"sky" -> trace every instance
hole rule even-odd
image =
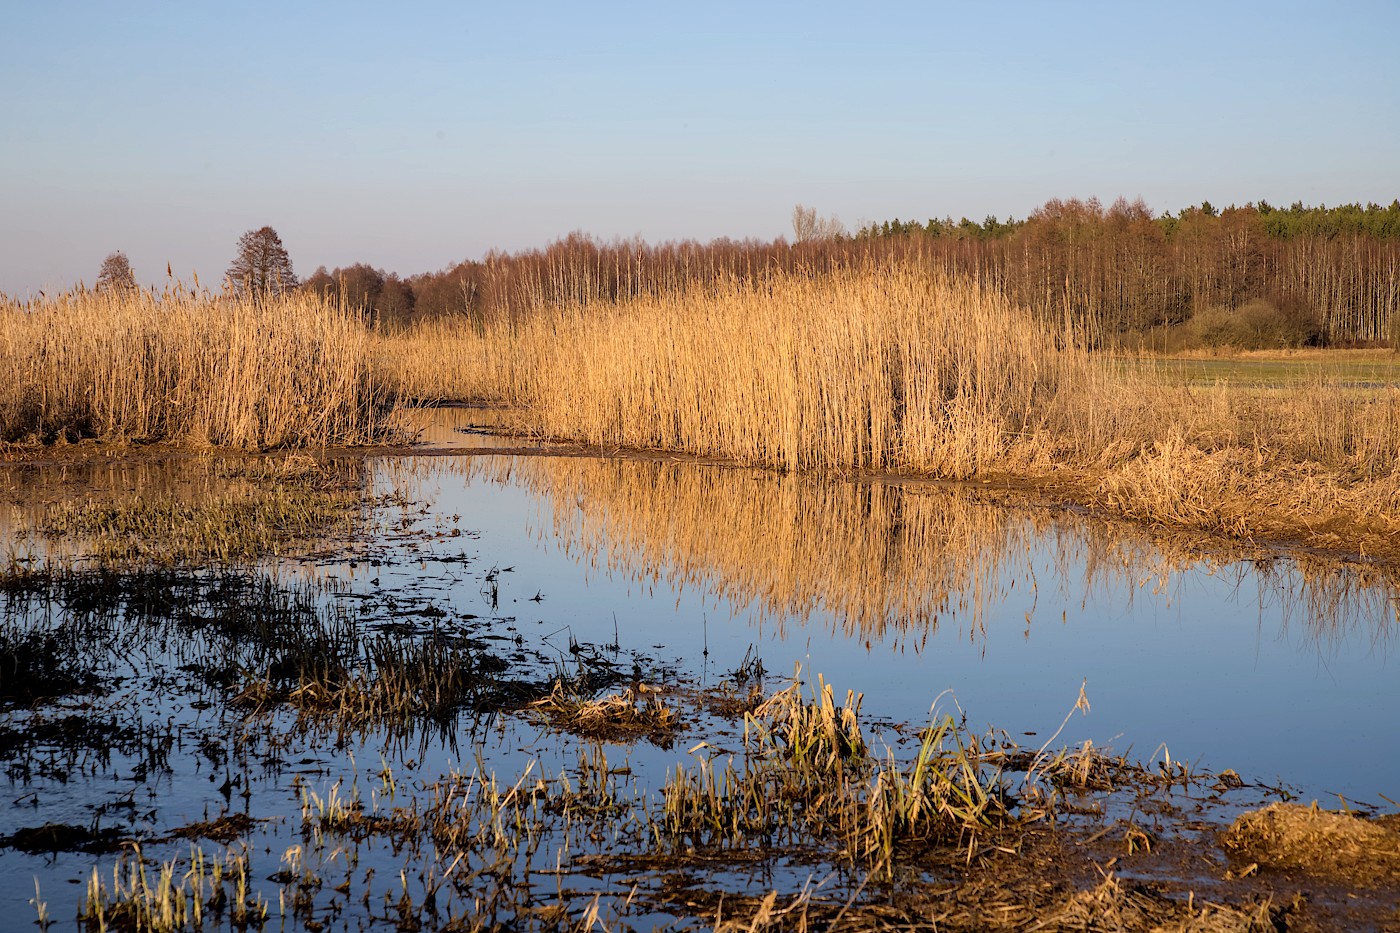
[[[806,204],[854,229],[867,220],[1025,216],[1050,198],[1142,198],[1157,212],[1194,204],[1390,202],[1400,196],[1400,1],[1315,3],[823,2],[360,3],[18,2],[0,4],[0,291],[17,298],[94,281],[107,253],[124,250],[143,284],[164,284],[168,275],[217,287],[244,231],[268,225],[278,230],[299,274],[362,262],[407,276],[500,250],[540,247],[571,232],[649,240],[790,237],[793,205]]]

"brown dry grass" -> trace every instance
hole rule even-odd
[[[1313,546],[1400,557],[1400,388],[1354,388],[1322,376],[1282,389],[1220,385],[1202,388],[1075,349],[1073,335],[1057,333],[988,288],[908,265],[886,264],[811,275],[786,273],[610,302],[543,305],[515,320],[490,324],[435,322],[395,335],[374,335],[354,316],[308,294],[250,303],[189,293],[77,293],[26,305],[0,305],[0,370],[17,375],[0,388],[0,441],[100,438],[253,448],[365,443],[387,438],[392,397],[489,399],[518,407],[523,426],[540,434],[594,445],[684,451],[793,471],[885,471],[959,479],[998,476],[1030,481],[1135,520],[1191,527],[1241,538],[1293,539]]]
[[[624,741],[644,736],[659,744],[667,744],[683,725],[676,710],[666,704],[659,695],[658,688],[640,684],[625,688],[622,692],[591,699],[578,693],[560,680],[550,694],[530,704],[527,709],[530,716],[554,729],[597,740]]]
[[[1139,520],[1187,526],[1244,538],[1292,538],[1312,545],[1366,552],[1393,551],[1400,532],[1400,388],[1357,389],[1323,377],[1282,389],[1229,386],[1196,387],[1083,351],[988,289],[911,267],[853,269],[820,277],[784,275],[761,282],[732,282],[707,291],[545,308],[520,323],[453,329],[445,325],[401,335],[381,351],[401,392],[416,396],[491,399],[520,407],[525,425],[546,436],[602,446],[676,450],[791,470],[898,472],[952,478],[1008,476],[1053,486],[1079,499]]]
[[[1349,813],[1324,811],[1315,806],[1275,803],[1261,810],[1248,812],[1238,817],[1223,837],[1223,845],[1239,863],[1251,862],[1266,868],[1298,870],[1354,884],[1375,885],[1400,881],[1400,833],[1394,823],[1372,822]]]
[[[72,440],[95,437],[107,440],[168,441],[191,445],[259,449],[367,443],[386,438],[393,400],[377,378],[372,359],[372,338],[358,317],[310,296],[301,294],[262,302],[216,297],[177,288],[162,295],[140,291],[77,292],[26,304],[0,303],[0,371],[8,376],[0,386],[0,442]]]

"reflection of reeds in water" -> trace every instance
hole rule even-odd
[[[908,495],[898,487],[672,463],[543,458],[511,461],[477,460],[471,461],[500,481],[515,481],[549,497],[554,505],[554,532],[570,553],[593,566],[650,580],[697,586],[737,605],[755,604],[764,615],[778,619],[828,611],[855,632],[880,633],[890,624],[924,627],[948,611],[973,611],[974,617],[1003,577],[1000,564],[1010,555],[1024,553],[1031,539],[1022,525],[998,510],[978,510],[971,501],[944,494]]]
[[[554,533],[569,553],[588,565],[644,581],[690,586],[778,621],[825,612],[848,633],[876,637],[892,632],[921,637],[944,616],[959,615],[974,636],[984,627],[987,611],[1007,601],[1014,586],[1028,587],[1037,601],[1042,591],[1055,591],[1053,614],[1099,595],[1112,605],[1130,602],[1142,587],[1169,599],[1177,575],[1195,565],[1215,574],[1259,577],[1260,611],[1278,615],[1283,625],[1299,619],[1316,638],[1330,637],[1359,625],[1374,629],[1376,638],[1386,638],[1395,625],[1400,577],[1380,569],[1307,556],[1259,558],[1260,551],[1221,552],[1217,541],[1068,513],[990,504],[954,486],[844,481],[681,462],[540,457],[536,458],[471,458],[460,468],[494,482],[519,484],[549,500]]]

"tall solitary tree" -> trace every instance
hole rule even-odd
[[[104,258],[96,283],[97,290],[117,292],[137,289],[137,285],[132,268],[126,255],[121,251],[115,251]]]
[[[238,253],[226,274],[230,285],[236,294],[253,297],[269,297],[279,295],[296,287],[297,282],[289,255],[276,231],[268,225],[256,230],[251,230],[242,235],[237,243]]]

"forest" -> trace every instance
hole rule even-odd
[[[817,236],[771,240],[670,241],[653,245],[636,239],[603,241],[575,232],[541,249],[498,253],[402,279],[364,262],[328,271],[321,266],[301,286],[370,310],[384,327],[395,328],[423,319],[464,317],[482,324],[513,319],[542,303],[613,301],[795,272],[815,274],[874,261],[912,260],[933,270],[973,278],[1090,346],[1171,350],[1193,347],[1368,346],[1394,342],[1400,294],[1400,203],[1280,208],[1261,202],[1219,209],[1208,203],[1157,216],[1142,201],[1119,199],[1107,207],[1096,199],[1050,200],[1023,220],[930,219],[924,223],[895,220],[865,224],[849,235],[836,224],[818,225]]]

